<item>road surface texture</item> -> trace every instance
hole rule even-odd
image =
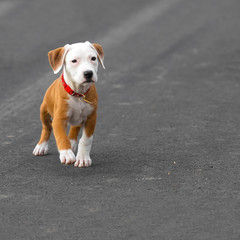
[[[43,239],[66,240],[70,239],[139,240],[143,239],[178,240],[236,240],[240,238],[240,102],[240,0],[162,0],[156,1],[133,0],[127,1],[111,0],[97,1],[18,0],[0,1],[0,70],[1,92],[0,97],[1,145],[0,236],[2,240]],[[54,75],[48,63],[47,52],[68,43],[73,43],[87,40],[102,44],[104,50],[106,70],[100,69],[97,86],[99,97],[98,121],[91,154],[94,167],[82,169],[60,164],[55,141],[51,136],[49,156],[34,157],[31,152],[39,139],[41,128],[39,109],[45,91],[58,75]]]

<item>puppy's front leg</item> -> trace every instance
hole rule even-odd
[[[92,144],[93,136],[89,137],[86,134],[85,130],[84,128],[83,133],[81,139],[80,139],[78,147],[78,151],[75,164],[74,166],[79,167],[88,167],[92,165],[92,161],[90,157],[90,152]]]
[[[75,162],[76,160],[75,156],[71,148],[71,144],[69,139],[66,133],[67,121],[68,120],[62,119],[54,118],[52,123],[54,134],[56,141],[56,142],[60,155],[59,157],[62,164],[71,164]]]
[[[96,116],[97,118],[96,110],[88,119],[83,130],[83,133],[78,146],[78,151],[75,164],[74,165],[74,166],[79,167],[88,167],[92,165],[92,161],[90,157],[90,153],[93,139],[93,134],[95,129],[96,121]]]
[[[71,143],[71,147],[74,153],[75,151],[76,153],[77,147],[77,142],[79,131],[80,133],[81,126],[71,126],[70,129],[68,137],[69,137]]]

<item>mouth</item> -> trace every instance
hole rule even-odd
[[[84,85],[95,82],[91,79],[89,80],[87,80],[82,83],[80,84],[82,85]]]

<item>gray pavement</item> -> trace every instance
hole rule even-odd
[[[132,239],[234,240],[240,239],[240,190],[239,186],[240,154],[240,81],[240,2],[236,0],[210,0],[194,1],[190,0],[128,1],[107,0],[99,1],[59,1],[55,0],[29,1],[9,1],[0,2],[0,72],[1,91],[0,98],[1,143],[0,198],[0,239],[105,239]],[[100,70],[97,86],[99,97],[98,119],[91,156],[94,164],[92,168],[82,169],[61,165],[53,136],[51,140],[50,154],[43,157],[33,157],[32,151],[40,135],[39,107],[45,91],[56,77],[51,71],[47,58],[48,51],[65,44],[87,40],[101,43],[105,52],[106,71]]]

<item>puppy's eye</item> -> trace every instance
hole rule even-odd
[[[72,59],[72,63],[76,63],[77,61],[75,58],[73,61]]]
[[[91,59],[92,61],[96,61],[96,57],[92,57]]]

